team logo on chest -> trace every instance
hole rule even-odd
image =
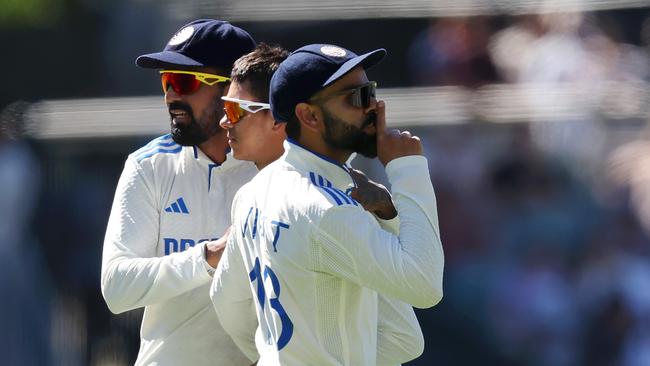
[[[165,212],[173,213],[188,214],[189,214],[189,210],[182,197],[180,197],[169,205],[166,209],[165,207]]]

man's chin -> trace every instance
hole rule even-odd
[[[200,144],[207,140],[207,139],[202,136],[191,135],[185,134],[187,133],[182,133],[177,130],[173,128],[171,132],[171,136],[174,141],[178,144],[182,146],[195,146]]]

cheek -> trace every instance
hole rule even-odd
[[[215,113],[220,120],[225,114],[224,110],[223,101],[218,98],[214,99],[211,105],[211,110],[212,108],[214,115]]]
[[[223,115],[223,103],[220,99],[221,95],[213,90],[202,90],[204,91],[197,94],[191,104],[196,116],[200,116],[204,119],[212,119],[217,118],[217,124]]]
[[[348,121],[352,122],[353,125],[358,128],[362,128],[361,127],[368,116],[367,115],[363,113],[363,111],[358,110],[353,113],[350,114],[350,119],[349,117]]]
[[[356,127],[360,128],[362,125],[366,117],[364,114],[362,109],[358,108],[354,108],[349,106],[339,108],[336,113],[331,117],[337,118],[339,122]]]
[[[205,127],[222,129],[220,122],[224,115],[223,109],[219,109],[216,105],[213,104],[209,105],[202,105],[195,107],[194,111],[194,115],[197,122],[201,125]]]
[[[256,126],[251,126],[251,127],[241,131],[240,135],[244,137],[246,145],[250,151],[257,151],[268,143],[267,138],[266,140],[267,135],[262,127],[258,125]],[[248,121],[251,122],[263,122],[261,121]]]

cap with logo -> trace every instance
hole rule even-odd
[[[236,59],[252,51],[255,47],[255,41],[246,31],[225,21],[208,19],[199,19],[185,25],[173,35],[162,52],[152,53],[139,56],[136,60],[136,65],[145,68],[161,69],[182,66],[206,66],[230,69]]]
[[[281,64],[274,74],[270,84],[270,103],[273,116],[276,121],[288,122],[294,114],[295,107],[298,103],[306,102],[319,91],[337,81],[357,66],[367,69],[382,60],[386,54],[386,49],[378,49],[359,56],[351,51],[338,46],[323,44],[310,44],[295,51],[285,60]]]

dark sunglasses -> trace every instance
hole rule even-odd
[[[328,95],[312,98],[311,101],[320,101],[332,98],[332,97],[340,95],[349,95],[347,99],[350,104],[354,107],[359,108],[368,108],[370,105],[371,99],[376,97],[376,92],[377,82],[373,81],[368,82],[368,83],[352,88],[332,93]]]
[[[178,95],[186,95],[194,93],[198,90],[202,83],[210,86],[220,82],[226,82],[230,81],[230,78],[214,74],[205,73],[181,70],[163,70],[160,71],[163,90],[166,94],[170,86]]]

